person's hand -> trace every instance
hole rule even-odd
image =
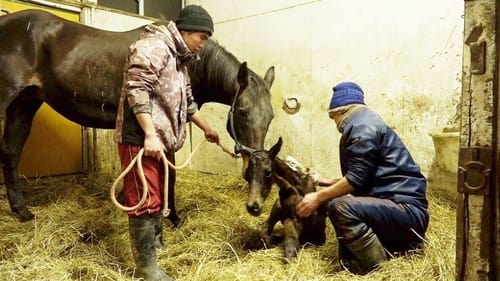
[[[206,140],[212,143],[220,144],[219,143],[219,136],[217,132],[218,131],[212,130],[214,129],[209,128],[205,132],[204,131]]]
[[[156,158],[159,162],[161,159],[161,154],[164,149],[164,147],[160,139],[155,135],[151,136],[147,136],[145,137],[144,146],[144,156]]]
[[[317,192],[313,192],[305,194],[301,201],[297,204],[297,214],[301,217],[308,217],[318,208],[320,204]]]

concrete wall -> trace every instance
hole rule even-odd
[[[352,80],[357,82],[365,89],[367,105],[381,114],[402,138],[426,174],[433,165],[435,152],[430,132],[453,123],[461,93],[463,10],[463,1],[445,0],[438,1],[428,0],[382,0],[378,1],[320,0],[315,1],[295,0],[257,0],[251,1],[233,0],[229,6],[226,1],[210,0],[188,0],[186,4],[201,4],[211,13],[215,22],[215,39],[243,61],[247,61],[250,68],[263,75],[269,66],[274,65],[276,69],[276,79],[272,88],[272,99],[276,117],[272,122],[266,143],[269,148],[280,135],[285,139],[280,156],[292,155],[306,165],[315,168],[326,176],[340,176],[337,150],[339,134],[326,113],[333,85],[342,80]],[[204,171],[228,173],[240,173],[240,167],[214,147],[206,144],[197,152],[195,168]],[[224,127],[228,107],[219,105],[205,105],[202,111],[219,131],[225,144],[233,145]],[[284,100],[291,97],[297,98],[302,106],[298,113],[290,115],[281,110]],[[193,143],[198,143],[201,138],[199,131],[195,130]]]

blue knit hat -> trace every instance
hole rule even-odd
[[[364,93],[362,89],[356,83],[352,82],[342,82],[333,87],[333,94],[330,102],[329,111],[342,106],[353,104],[364,104]]]

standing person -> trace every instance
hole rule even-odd
[[[128,212],[131,245],[136,265],[136,277],[141,277],[148,281],[155,280],[171,280],[171,278],[158,267],[156,261],[156,248],[162,246],[162,220],[160,212],[164,203],[163,193],[164,169],[161,159],[161,151],[165,153],[170,162],[175,163],[174,153],[184,144],[186,133],[185,125],[189,119],[204,131],[205,137],[209,142],[219,143],[219,136],[202,117],[193,98],[188,71],[188,64],[195,60],[198,54],[214,31],[212,18],[202,6],[190,5],[181,10],[176,20],[163,25],[149,24],[138,40],[130,46],[128,59],[124,72],[124,82],[121,94],[116,124],[115,139],[118,144],[118,150],[123,170],[138,153],[140,149],[144,148],[143,170],[148,184],[149,194],[145,204],[135,211]],[[135,206],[140,200],[142,188],[136,168],[125,176],[122,188],[123,202],[126,206]],[[175,179],[169,176],[169,190],[173,190]]]
[[[342,178],[338,179],[319,178],[319,185],[326,187],[316,192],[306,194],[297,207],[297,214],[306,218],[323,203],[328,201],[328,215],[335,229],[339,250],[340,265],[356,274],[366,274],[388,259],[387,253],[403,253],[417,248],[422,244],[429,220],[426,195],[426,180],[404,144],[393,129],[388,126],[379,115],[365,106],[363,90],[354,82],[342,82],[334,87],[329,109],[329,115],[342,135],[339,146],[340,161]]]

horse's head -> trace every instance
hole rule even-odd
[[[247,211],[254,216],[258,216],[261,214],[264,203],[271,190],[273,183],[273,176],[275,172],[274,161],[282,145],[282,138],[280,137],[278,141],[269,151],[263,150],[254,150],[251,154],[247,155],[249,160],[248,165],[244,173],[244,177],[248,184],[248,197],[246,205]],[[246,155],[246,152],[242,153]]]
[[[270,96],[270,88],[274,80],[274,67],[270,67],[267,71],[263,79],[247,68],[246,61],[240,65],[238,72],[237,79],[239,86],[239,91],[233,102],[227,124],[227,129],[231,136],[236,141],[236,152],[242,154],[243,158],[243,171],[245,171],[248,164],[248,156],[255,150],[263,150],[265,138],[271,121],[274,116]]]
[[[274,115],[271,103],[270,89],[275,77],[274,66],[269,68],[263,78],[247,67],[247,62],[241,63],[235,56],[213,40],[208,40],[200,53],[200,59],[189,66],[189,72],[192,84],[193,94],[199,107],[208,102],[219,102],[231,106],[227,126],[227,130],[236,143],[236,153],[245,150],[262,150],[269,125]],[[247,154],[243,154],[243,172],[246,168],[248,160]]]

